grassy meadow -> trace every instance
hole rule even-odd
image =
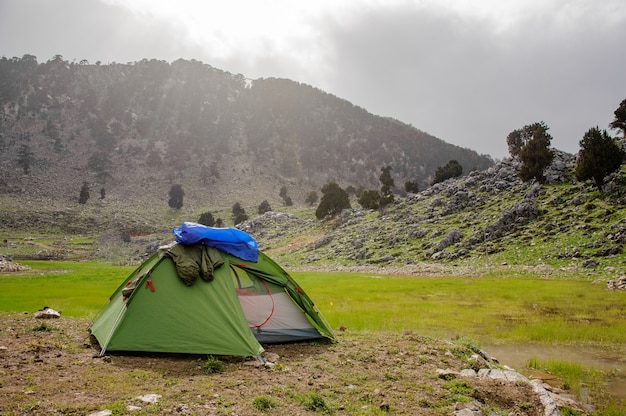
[[[623,292],[608,292],[604,282],[594,284],[588,280],[535,277],[527,272],[513,278],[510,271],[498,278],[493,271],[481,277],[432,277],[398,276],[368,273],[328,272],[293,272],[293,276],[314,300],[333,328],[365,333],[394,332],[410,332],[423,336],[452,339],[466,339],[480,346],[485,343],[526,344],[541,344],[596,347],[620,357],[626,354],[626,297]],[[126,276],[134,271],[135,266],[122,266],[92,261],[19,261],[32,268],[27,272],[0,274],[0,312],[32,312],[46,306],[63,311],[64,315],[92,319]],[[537,358],[528,367],[542,366],[565,380],[581,371],[577,363],[551,363],[553,368]],[[597,377],[597,372],[590,368],[584,377]],[[626,406],[613,403],[618,410],[618,415]],[[562,373],[563,366],[577,370]],[[574,387],[581,385],[578,381],[569,383]]]
[[[620,347],[626,342],[626,298],[623,293],[608,292],[604,285],[578,280],[552,280],[532,278],[517,279],[489,277],[472,278],[458,277],[429,277],[389,276],[358,273],[294,273],[294,277],[311,295],[333,326],[368,331],[414,331],[424,335],[444,337],[457,336],[474,338],[480,341],[495,340],[506,342],[587,343],[598,345]]]
[[[367,273],[344,273],[294,272],[293,276],[315,301],[333,327],[362,331],[414,331],[427,336],[450,337],[462,336],[484,341],[583,344],[622,348],[626,343],[626,298],[622,292],[609,292],[603,283],[594,284],[586,280],[533,278],[466,277],[434,277],[392,276]],[[90,318],[94,316],[119,284],[134,270],[134,266],[119,266],[91,261],[80,262],[62,261],[21,261],[33,269],[27,272],[0,275],[0,311],[35,311],[44,306],[63,311],[65,315]]]

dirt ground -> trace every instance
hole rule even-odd
[[[279,414],[300,415],[318,413],[349,415],[409,414],[414,415],[449,415],[465,407],[481,408],[484,414],[507,415],[543,415],[543,407],[529,384],[521,382],[514,383],[458,377],[454,374],[464,368],[478,368],[487,364],[482,358],[473,356],[467,345],[421,337],[415,333],[393,334],[339,332],[337,343],[315,342],[267,346],[265,357],[274,364],[262,366],[258,360],[218,356],[222,369],[206,356],[172,355],[118,355],[98,357],[99,347],[91,345],[88,333],[89,320],[64,317],[44,320],[34,318],[32,313],[0,314],[0,415],[90,415],[94,414],[235,415]],[[438,370],[452,370],[444,377]]]

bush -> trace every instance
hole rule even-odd
[[[331,413],[332,412],[332,408],[325,400],[322,396],[317,393],[310,393],[309,395],[303,398],[302,402],[306,409],[311,411]]]
[[[128,232],[127,231],[123,231],[120,235],[121,240],[126,243],[130,243],[131,241],[131,234]]]
[[[178,209],[182,208],[183,204],[184,191],[181,184],[176,184],[172,185],[168,194],[169,198],[168,203],[170,207],[174,209]]]
[[[380,193],[376,190],[364,190],[359,197],[358,202],[364,209],[370,209],[375,210],[379,208],[380,198]]]
[[[257,411],[262,412],[267,412],[272,410],[278,407],[277,401],[271,397],[266,395],[262,395],[260,396],[256,396],[253,401],[252,405]]]
[[[431,185],[442,182],[448,179],[461,176],[463,172],[462,166],[455,160],[450,160],[446,165],[442,167],[438,167],[434,175]]]
[[[79,197],[79,201],[78,199],[79,204],[86,204],[90,196],[89,187],[88,183],[87,182],[83,182],[80,192]]]
[[[311,206],[317,202],[318,200],[318,194],[314,191],[310,191],[307,195],[305,201],[305,203]]]
[[[272,210],[270,205],[268,201],[266,200],[265,200],[259,205],[257,210],[259,215],[261,215]]]
[[[207,374],[222,373],[224,370],[224,363],[217,358],[213,356],[209,356],[205,362],[201,366],[202,371]]]
[[[233,205],[232,209],[234,226],[242,222],[247,220],[248,218],[247,213],[246,215],[245,210],[238,201]]]
[[[419,188],[417,183],[412,181],[406,181],[404,185],[405,189],[406,192],[411,193],[417,193],[419,192]]]
[[[322,187],[321,191],[323,195],[319,205],[318,206],[315,214],[317,219],[321,219],[329,215],[335,215],[341,212],[342,210],[351,208],[348,193],[339,187],[339,185],[334,182],[329,182]]]
[[[204,212],[206,213],[202,213],[198,220],[198,223],[206,226],[213,227],[215,224],[215,220],[213,216],[210,212]]]

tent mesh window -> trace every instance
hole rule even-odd
[[[232,275],[236,290],[248,322],[249,327],[259,329],[269,321],[274,313],[275,307],[272,291],[268,283],[240,268],[231,265]],[[249,297],[254,295],[254,312],[248,305],[246,308],[246,303],[249,305],[249,302],[244,302],[240,297]]]

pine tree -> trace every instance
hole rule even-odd
[[[462,175],[463,169],[459,162],[455,160],[450,160],[446,165],[442,167],[438,167],[434,175],[431,185],[442,182],[448,179],[458,177]]]
[[[293,204],[292,200],[288,195],[287,193],[288,191],[286,186],[282,186],[280,190],[279,195],[283,200],[283,202],[285,206],[292,206]]]
[[[317,202],[318,198],[318,194],[314,191],[310,191],[307,195],[305,199],[305,203],[311,206]]]
[[[79,201],[78,199],[79,204],[86,204],[90,196],[89,188],[89,184],[85,181],[82,185],[81,190],[80,188]]]
[[[419,186],[418,186],[417,182],[412,181],[408,180],[410,181],[406,181],[404,185],[405,189],[406,192],[411,193],[418,193],[419,191]]]
[[[390,173],[392,169],[391,166],[386,166],[381,168],[381,175],[379,176],[379,180],[381,183],[380,195],[379,204],[379,209],[384,211],[384,207],[394,201],[393,189],[395,185],[392,177]]]
[[[270,205],[268,201],[264,199],[258,207],[257,211],[259,215],[261,215],[272,210]]]
[[[517,129],[511,132],[507,137],[507,143],[510,155],[513,157],[519,156],[522,149],[532,137],[534,133],[539,127],[544,127],[547,131],[547,126],[542,122],[538,122],[531,124],[527,125],[520,129]]]
[[[623,134],[624,140],[626,140],[626,99],[624,99],[614,113],[615,119],[608,125],[613,129],[621,130]]]
[[[209,226],[211,227],[215,225],[215,221],[213,216],[210,212],[206,212],[201,214],[200,218],[198,219],[198,223],[204,225]]]
[[[179,209],[183,207],[184,190],[180,184],[173,184],[170,189],[168,194],[169,198],[168,203],[171,208],[175,209]]]
[[[598,190],[602,190],[604,183],[604,178],[611,173],[615,171],[622,165],[625,155],[624,151],[608,133],[604,130],[601,131],[597,126],[587,131],[580,142],[580,149],[575,170],[576,179],[582,181],[593,179]]]
[[[333,182],[329,182],[322,187],[321,191],[323,195],[315,213],[317,219],[321,219],[330,215],[335,215],[341,212],[342,210],[351,208],[348,194],[345,190],[341,189],[337,183]]]
[[[234,225],[236,225],[248,219],[248,217],[244,209],[239,202],[236,202],[232,207],[233,221]]]
[[[533,133],[531,138],[522,148],[519,154],[522,164],[520,168],[519,176],[522,181],[527,182],[534,179],[541,183],[545,181],[544,171],[552,162],[554,155],[550,147],[551,137],[547,132],[547,128],[544,124],[539,124]]]
[[[31,167],[35,160],[34,154],[30,146],[26,144],[22,144],[19,149],[17,155],[17,163],[22,169],[25,174],[29,174]]]

